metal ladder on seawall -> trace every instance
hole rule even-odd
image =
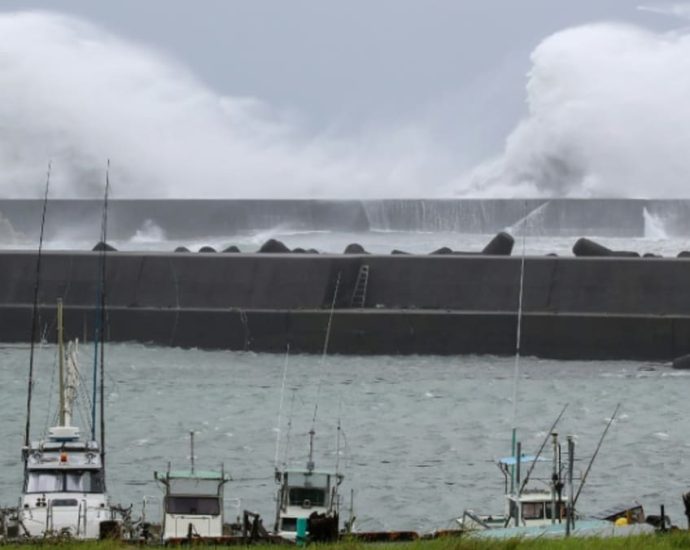
[[[369,272],[369,265],[365,264],[360,265],[354,291],[351,300],[350,306],[354,308],[362,308],[365,306],[367,289]]]

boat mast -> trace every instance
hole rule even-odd
[[[190,431],[190,455],[191,469],[191,473],[194,474],[195,472],[195,464],[194,443],[194,430]]]
[[[65,384],[65,364],[64,337],[63,314],[63,300],[58,297],[57,304],[57,328],[58,350],[59,372],[59,426],[66,426],[66,407]]]
[[[101,446],[100,444],[102,466],[104,467],[105,463],[105,407],[104,364],[105,362],[104,349],[106,325],[106,267],[107,231],[107,217],[108,209],[110,158],[107,162],[106,177],[102,223],[102,240],[104,244],[102,248],[101,275],[101,294],[100,313],[101,317],[100,350],[100,426]]]
[[[93,372],[91,423],[92,428],[91,437],[92,441],[96,441],[96,413],[97,403],[100,398],[100,450],[102,467],[105,465],[105,404],[104,373],[104,349],[106,316],[105,312],[106,296],[105,282],[106,270],[107,226],[107,216],[109,189],[109,181],[110,159],[107,164],[100,238],[100,249],[97,294],[97,311],[94,330],[94,349]]]
[[[34,367],[34,360],[35,342],[37,330],[38,316],[38,297],[40,282],[41,262],[48,195],[50,182],[52,163],[49,163],[47,173],[44,196],[40,229],[34,286],[34,292],[32,310],[32,322],[30,336],[30,347],[27,406],[24,443],[24,447],[28,450],[30,443],[31,410]]]
[[[314,471],[315,465],[313,458],[314,444],[314,440],[315,432],[313,428],[309,432],[310,441],[309,442],[309,455],[307,463],[307,471],[310,473]]]

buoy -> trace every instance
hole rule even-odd
[[[223,249],[223,253],[238,253],[241,251],[240,250],[237,246],[233,245],[231,245]]]
[[[178,246],[174,251],[176,253],[188,253],[191,251],[186,247],[182,246]]]
[[[212,247],[207,245],[201,247],[198,252],[201,253],[214,253],[217,251]]]

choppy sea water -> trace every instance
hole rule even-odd
[[[346,477],[342,492],[348,507],[351,488],[360,529],[414,529],[423,531],[448,527],[465,508],[497,513],[502,510],[503,479],[493,460],[510,453],[510,434],[513,423],[513,358],[479,357],[321,357],[289,356],[281,430],[280,461],[285,459],[288,418],[291,422],[288,462],[304,464],[316,403],[316,467],[335,467],[336,425],[340,417],[343,432],[340,466]],[[195,430],[197,465],[212,467],[222,463],[234,479],[226,490],[230,518],[236,506],[260,512],[269,526],[273,521],[275,488],[273,477],[281,387],[285,358],[281,355],[172,349],[140,345],[107,345],[107,470],[109,490],[114,500],[140,508],[143,497],[161,497],[152,475],[172,461],[174,467],[189,464],[188,431]],[[535,452],[564,404],[570,403],[557,431],[576,436],[577,468],[581,473],[618,401],[622,406],[595,463],[579,505],[580,512],[592,512],[637,498],[653,514],[663,502],[676,522],[682,522],[681,494],[690,489],[690,473],[686,458],[690,450],[689,401],[690,374],[663,365],[629,362],[564,362],[523,358],[520,363],[517,427],[525,452]],[[20,490],[20,455],[25,419],[28,348],[9,346],[0,349],[0,380],[4,421],[1,425],[0,504],[13,505]],[[37,438],[51,422],[56,408],[55,346],[42,346],[37,352],[32,434]],[[92,351],[82,346],[82,371],[89,371]],[[150,500],[149,515],[156,517],[159,500]]]

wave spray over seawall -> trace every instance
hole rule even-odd
[[[192,197],[259,198],[374,196],[417,196],[429,194],[429,180],[451,182],[452,178],[439,150],[419,126],[369,131],[361,135],[341,137],[329,132],[315,135],[304,130],[298,116],[276,110],[254,98],[223,96],[209,89],[184,67],[154,49],[118,37],[81,19],[42,12],[0,13],[0,34],[3,38],[0,81],[0,197],[39,197],[49,159],[54,160],[51,195],[63,197],[100,197],[106,158],[112,158],[113,196],[120,198],[188,198]]]
[[[596,24],[566,30],[555,34],[543,41],[532,54],[532,65],[527,86],[528,115],[509,136],[502,157],[476,168],[460,190],[460,195],[663,198],[689,197],[690,156],[687,152],[690,136],[690,38],[687,32],[660,34],[632,26],[612,24]]]
[[[527,116],[508,137],[503,155],[470,171],[462,152],[439,136],[428,119],[404,120],[391,127],[367,127],[343,133],[331,128],[310,131],[296,113],[280,111],[253,97],[224,96],[210,89],[186,68],[153,48],[121,38],[81,19],[44,12],[0,13],[0,35],[4,38],[0,66],[0,198],[40,197],[48,161],[53,160],[51,197],[100,197],[106,158],[111,158],[114,198],[432,198],[452,196],[485,198],[564,197],[668,198],[690,197],[690,157],[686,151],[690,136],[690,36],[687,32],[659,33],[627,25],[596,24],[565,30],[545,39],[533,53],[527,85]],[[458,119],[457,133],[469,132],[464,120]]]

